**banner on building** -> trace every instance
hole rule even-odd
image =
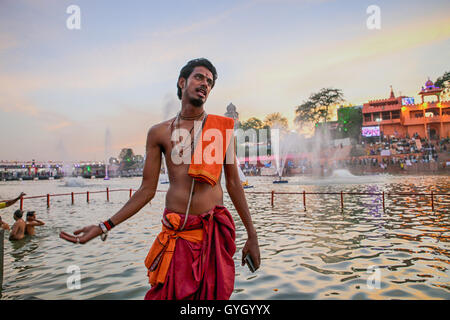
[[[362,127],[362,136],[367,137],[379,137],[380,135],[380,127],[378,126],[370,126],[366,127]]]
[[[422,148],[421,142],[420,139],[415,139],[415,142],[418,150],[421,150]]]

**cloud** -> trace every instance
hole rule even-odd
[[[68,121],[60,121],[60,122],[53,124],[47,125],[45,128],[45,130],[50,131],[56,131],[60,129],[65,128],[72,125],[72,122]]]
[[[329,86],[339,87],[345,82],[351,81],[360,71],[357,66],[367,68],[379,61],[390,61],[392,57],[403,53],[403,63],[407,64],[411,52],[438,43],[448,40],[450,36],[450,24],[447,18],[440,13],[421,21],[416,19],[407,23],[379,32],[368,31],[363,36],[346,40],[341,40],[311,43],[307,46],[301,43],[289,50],[282,48],[264,52],[254,56],[252,63],[243,67],[237,81],[223,84],[216,98],[224,101],[231,100],[236,104],[243,119],[256,115],[262,117],[273,110],[275,105],[280,110],[291,110],[286,115],[291,122],[294,117],[293,107],[308,97],[310,93],[318,90],[322,87]],[[386,88],[395,76],[395,70],[399,72],[404,66],[395,66],[396,69],[385,70],[372,70],[373,76],[367,73],[365,87],[353,82],[352,92],[344,92],[348,97],[355,96],[366,99],[358,93],[367,89],[374,90],[373,85],[384,80]],[[442,59],[442,53],[436,52],[435,60],[441,54]],[[413,64],[409,68],[416,68]],[[386,78],[387,73],[390,77]]]
[[[9,34],[5,32],[0,32],[0,54],[8,50],[17,46],[19,42],[19,40],[10,34]]]
[[[179,69],[188,59],[197,56],[209,56],[219,68],[220,81],[208,101],[207,112],[223,114],[228,103],[232,102],[237,106],[242,120],[253,115],[262,118],[275,110],[284,112],[291,121],[294,116],[294,107],[311,93],[325,86],[347,86],[352,90],[343,92],[350,98],[364,99],[367,91],[375,92],[374,85],[388,86],[397,73],[405,71],[410,52],[448,40],[450,36],[450,25],[446,16],[439,12],[422,20],[415,18],[406,23],[396,22],[398,26],[383,27],[381,31],[358,30],[360,37],[333,40],[322,33],[306,44],[299,38],[291,39],[283,38],[282,27],[278,26],[276,35],[259,19],[265,14],[263,5],[270,0],[244,2],[230,8],[206,14],[203,19],[183,20],[173,27],[163,23],[155,33],[144,28],[127,33],[127,37],[116,37],[113,42],[102,38],[97,42],[75,37],[83,34],[70,33],[71,39],[63,39],[59,30],[47,35],[48,24],[37,30],[30,30],[33,36],[4,31],[0,33],[0,109],[3,118],[15,115],[28,119],[42,131],[35,134],[33,142],[26,141],[22,148],[47,150],[41,155],[51,158],[57,151],[48,151],[46,145],[56,145],[60,138],[73,156],[91,159],[103,159],[105,144],[105,126],[110,127],[114,142],[111,153],[118,153],[121,147],[132,147],[136,153],[143,153],[147,130],[156,123],[174,116],[180,105],[175,95],[175,84]],[[404,53],[404,64],[395,66],[395,70],[376,70],[377,66],[399,60]],[[366,73],[366,84],[355,83],[349,87],[356,74],[362,80],[361,69]],[[242,29],[247,21],[256,23],[248,30]],[[81,106],[80,110],[73,111],[76,102]],[[390,75],[389,79],[383,79],[383,72]],[[14,23],[14,17],[10,17],[7,23]],[[442,57],[444,53],[436,51],[436,56]],[[83,120],[74,120],[79,114]],[[365,27],[364,17],[360,27]],[[353,22],[342,27],[354,26]],[[308,0],[300,3],[316,3]]]
[[[35,117],[39,115],[39,111],[38,108],[26,99],[24,97],[10,94],[9,95],[3,94],[0,97],[0,110],[6,113],[13,113],[11,112],[23,114],[29,116]]]
[[[6,118],[8,113],[16,114],[26,118],[31,118],[39,124],[45,131],[58,131],[58,130],[69,126],[74,123],[63,114],[46,110],[38,106],[30,99],[14,91],[6,92],[0,92],[0,111],[1,111],[7,114],[2,116]]]
[[[197,32],[205,32],[205,30],[209,30],[212,26],[216,25],[219,23],[232,16],[232,14],[248,9],[253,6],[258,2],[253,0],[251,1],[246,1],[242,2],[235,6],[231,7],[227,7],[227,9],[216,14],[211,15],[206,17],[206,19],[201,19],[198,23],[197,21],[189,23],[186,25],[182,24],[169,30],[166,25],[165,27],[157,31],[151,32],[152,36],[157,37],[162,39],[168,37],[181,36],[187,34],[191,34]]]

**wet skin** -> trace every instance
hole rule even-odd
[[[175,164],[172,160],[171,153],[174,146],[171,140],[172,129],[178,125],[178,121],[173,118],[167,121],[154,125],[147,134],[146,155],[141,186],[130,199],[111,219],[116,226],[135,214],[155,196],[161,168],[162,154],[165,156],[170,185],[166,195],[166,206],[169,210],[180,213],[185,213],[189,198],[192,179],[187,173],[189,167],[188,163]],[[227,191],[247,231],[248,239],[242,251],[242,265],[244,265],[244,257],[250,253],[257,270],[260,264],[260,254],[256,231],[253,225],[238,171],[236,161],[232,163],[223,165]],[[177,84],[182,88],[181,115],[185,117],[201,119],[200,115],[204,112],[203,105],[208,97],[213,85],[213,75],[207,68],[200,66],[195,68],[188,79],[180,78]],[[205,183],[195,183],[194,192],[190,207],[189,214],[198,215],[208,211],[218,205],[223,205],[223,191],[220,182],[213,187]],[[61,238],[74,243],[86,243],[103,232],[98,225],[91,225],[75,231],[73,236],[63,231],[59,234]],[[180,120],[179,127],[190,131],[194,124],[194,120]],[[191,134],[192,140],[195,129]]]

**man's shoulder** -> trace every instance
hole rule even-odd
[[[166,120],[153,125],[153,126],[150,127],[149,132],[154,132],[166,129],[173,123],[174,119],[175,118],[171,118],[171,119]]]
[[[159,123],[155,124],[149,128],[148,133],[148,137],[152,136],[159,135],[162,133],[165,133],[170,126],[173,120],[174,119],[168,119],[170,120],[163,121]]]

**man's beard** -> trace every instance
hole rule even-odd
[[[192,98],[190,100],[191,105],[193,105],[195,107],[199,107],[203,106],[204,102],[202,99]]]

